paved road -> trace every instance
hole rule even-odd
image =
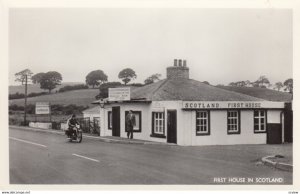
[[[218,178],[225,177],[228,185],[228,178],[237,177],[243,178],[254,177],[276,178],[284,182],[274,184],[292,184],[292,173],[277,170],[261,165],[257,164],[257,160],[265,154],[260,146],[212,146],[190,147],[159,145],[149,145],[127,144],[107,143],[85,138],[81,144],[67,142],[64,136],[55,134],[36,132],[10,127],[9,135],[10,165],[10,183],[13,184],[224,184],[214,182],[214,178]]]

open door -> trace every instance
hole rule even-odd
[[[120,108],[119,106],[117,107],[112,107],[112,136],[116,136],[120,137]]]

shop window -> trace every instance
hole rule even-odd
[[[133,132],[141,132],[142,128],[142,126],[141,128],[142,124],[141,121],[142,123],[141,111],[132,111],[132,112],[135,117],[135,124],[133,128]],[[129,111],[125,111],[125,130],[127,133],[126,122],[126,116],[128,115]]]
[[[266,131],[266,111],[262,110],[255,110],[254,113],[254,133],[265,133]]]
[[[196,135],[210,135],[210,124],[209,111],[196,111]]]
[[[111,130],[112,128],[112,111],[108,111],[108,129]]]
[[[165,116],[164,112],[152,112],[152,135],[150,136],[155,137],[157,137],[166,138],[165,133]]]
[[[231,110],[227,112],[227,133],[230,134],[240,134],[240,112],[236,110]]]

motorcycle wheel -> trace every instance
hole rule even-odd
[[[77,137],[77,142],[80,143],[81,143],[82,139],[82,133],[83,132],[79,131]]]

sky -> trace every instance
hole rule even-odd
[[[131,68],[137,73],[137,78],[131,83],[143,83],[148,76],[157,73],[162,74],[162,78],[166,78],[166,68],[173,65],[173,59],[185,59],[190,70],[190,78],[201,81],[207,81],[212,85],[221,84],[226,85],[231,82],[245,80],[256,81],[260,75],[264,75],[273,83],[292,78],[292,55],[293,51],[292,26],[292,11],[288,9],[215,9],[183,8],[11,8],[9,14],[9,85],[16,85],[14,74],[28,68],[34,73],[57,71],[62,74],[63,82],[85,82],[86,75],[93,70],[103,70],[108,76],[108,81],[121,81],[118,77],[118,73],[125,68]]]

